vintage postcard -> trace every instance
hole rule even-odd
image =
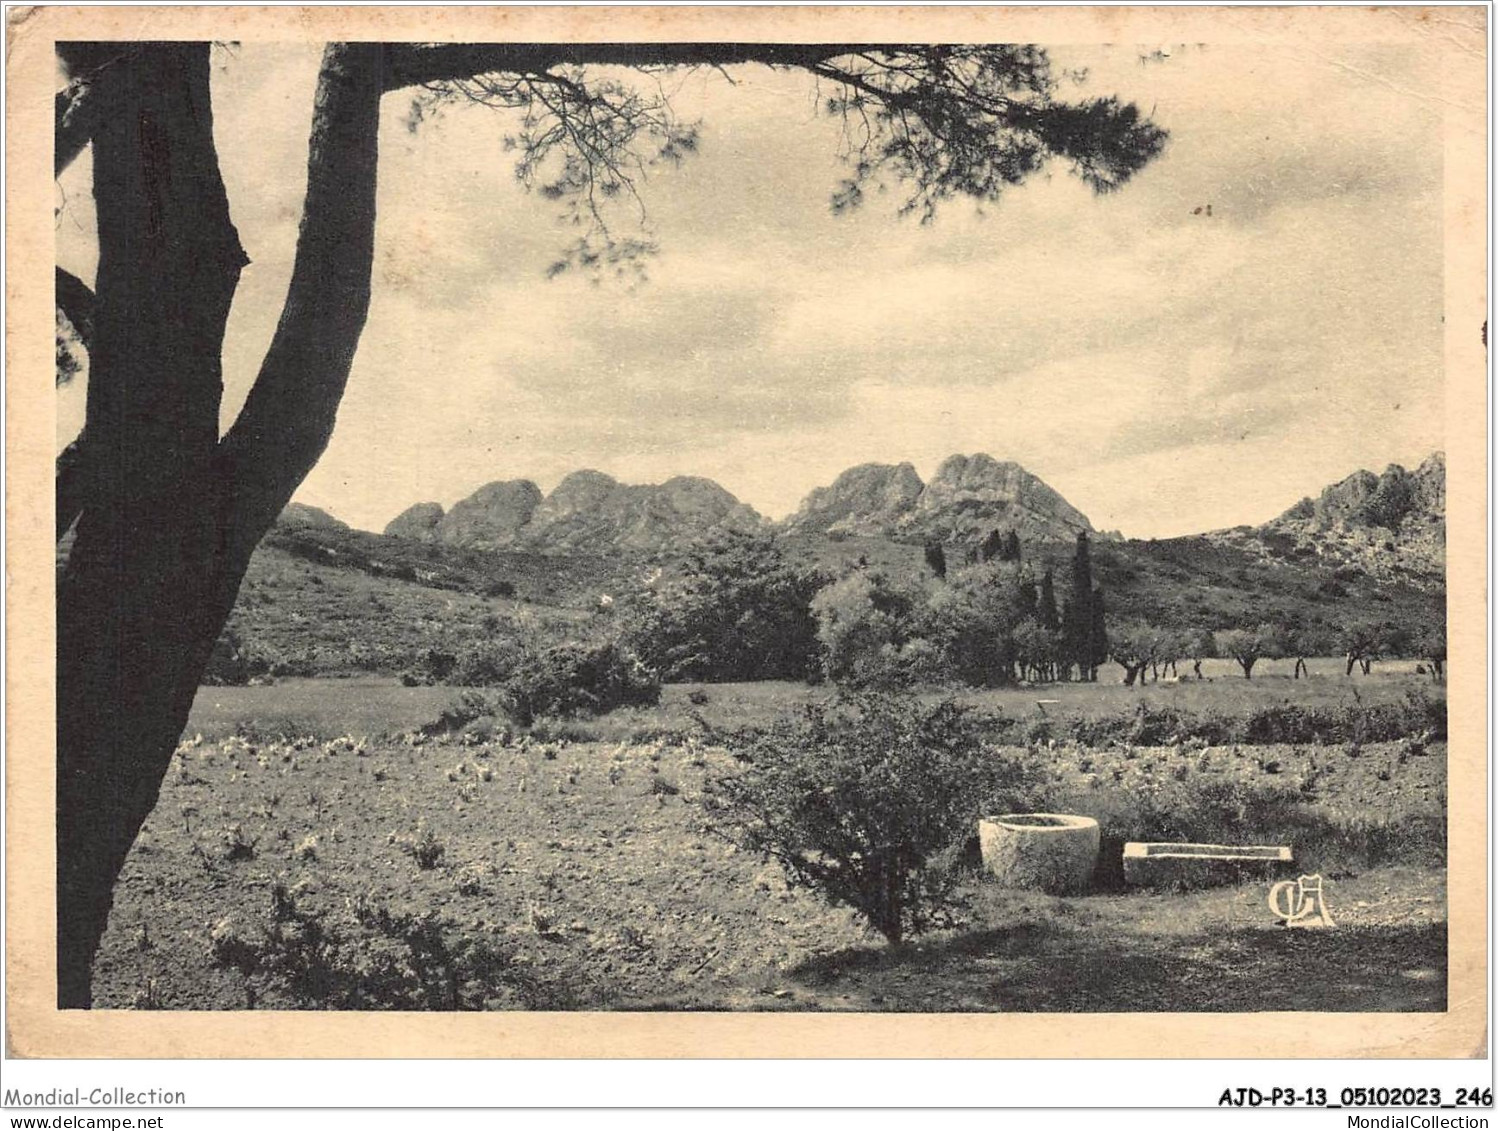
[[[1486,9],[1397,8],[10,8],[7,53],[7,1042],[22,1057],[1117,1057],[1469,1057],[1486,1055]]]

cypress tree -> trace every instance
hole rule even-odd
[[[1026,574],[1020,578],[1017,588],[1017,594],[1020,612],[1020,620],[1028,618],[1040,620],[1039,607],[1039,599],[1035,582],[1031,576]]]
[[[945,554],[939,542],[929,542],[925,548],[925,561],[939,579],[945,579],[947,570]]]
[[[1011,529],[1003,540],[1003,547],[1000,553],[1001,560],[1018,562],[1021,558],[1021,548],[1017,533]]]
[[[1038,614],[1038,618],[1043,627],[1054,632],[1060,627],[1061,621],[1058,613],[1054,587],[1053,572],[1048,568],[1044,573],[1042,579]]]
[[[1093,620],[1092,605],[1093,590],[1090,559],[1090,548],[1085,530],[1078,533],[1072,567],[1071,590],[1067,605],[1067,615],[1062,619],[1067,658],[1078,667],[1080,677],[1085,680],[1093,669],[1091,638]]]
[[[1089,640],[1089,658],[1091,669],[1091,679],[1095,681],[1097,669],[1108,660],[1108,641],[1105,624],[1103,591],[1100,587],[1093,590],[1091,604],[1091,616]]]

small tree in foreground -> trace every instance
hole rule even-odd
[[[807,706],[805,714],[748,737],[740,752],[744,770],[708,781],[706,802],[728,835],[745,847],[781,862],[791,884],[814,889],[835,905],[853,906],[892,944],[948,919],[954,904],[954,871],[940,860],[958,848],[988,806],[1007,808],[1026,781],[1022,765],[999,758],[983,741],[980,715],[950,700],[927,706],[914,697],[870,693],[840,697]]]

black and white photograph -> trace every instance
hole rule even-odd
[[[38,735],[54,868],[29,968],[57,1013],[372,1013],[645,1014],[1048,1015],[1428,1015],[1404,1056],[1476,1054],[1488,1018],[1453,980],[1483,981],[1484,454],[1458,459],[1451,421],[1482,414],[1485,297],[1452,308],[1453,130],[1484,119],[1485,11],[1368,10],[1322,10],[1330,35],[1274,34],[1165,18],[1137,34],[1124,17],[1008,40],[1003,9],[968,13],[968,39],[807,9],[724,21],[725,34],[611,33],[606,8],[572,16],[575,33],[480,38],[244,33],[221,7],[222,33],[47,36],[51,215],[37,257],[55,256],[55,382],[12,366],[7,387],[32,386],[55,486],[54,565],[32,576],[56,676]],[[1447,459],[1452,458],[1452,546],[1466,523],[1466,590],[1449,586]],[[1457,961],[1455,887],[1478,908]]]

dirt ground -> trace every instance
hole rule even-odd
[[[439,914],[453,935],[492,942],[523,975],[524,992],[480,996],[490,1008],[975,1011],[1284,1010],[1443,1010],[1446,991],[1444,869],[1431,860],[1329,872],[1328,901],[1339,926],[1329,931],[1291,931],[1275,925],[1262,883],[1183,894],[1117,892],[1062,898],[1004,891],[973,876],[959,923],[891,949],[844,909],[829,908],[814,893],[787,889],[778,870],[714,834],[698,801],[706,772],[729,763],[723,751],[692,741],[463,743],[454,739],[246,739],[233,736],[185,743],[125,870],[96,972],[95,1004],[108,1008],[230,1009],[308,1007],[293,991],[215,960],[215,939],[263,933],[280,893],[292,892],[299,908],[342,922],[357,908]],[[1097,778],[1162,771],[1174,760],[1223,766],[1219,773],[1303,774],[1306,757],[1339,767],[1319,784],[1321,804],[1359,809],[1444,790],[1444,746],[1403,762],[1392,744],[1348,758],[1331,748],[1180,751],[1043,751],[1058,786],[1083,791]]]

